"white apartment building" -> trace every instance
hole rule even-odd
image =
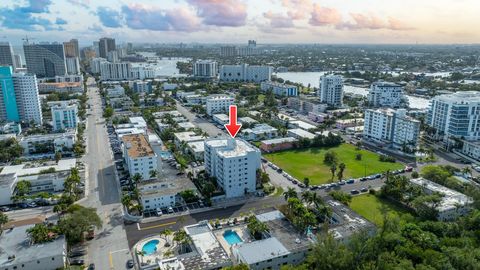
[[[258,124],[252,128],[244,129],[241,131],[241,135],[245,140],[250,141],[256,141],[275,138],[278,137],[278,130],[275,128],[267,124]]]
[[[320,86],[318,91],[318,95],[320,98],[320,102],[325,103],[333,107],[341,107],[343,104],[343,77],[338,75],[325,75],[320,78]]]
[[[272,67],[268,66],[249,66],[247,63],[242,65],[222,65],[220,68],[220,80],[228,82],[236,82],[241,81],[254,82],[259,83],[263,81],[270,81],[272,73]]]
[[[437,136],[446,140],[450,137],[462,138],[471,141],[480,139],[480,92],[476,91],[466,91],[450,94],[437,96],[432,99],[426,121],[426,124],[435,129]]]
[[[232,97],[227,96],[223,95],[213,95],[206,98],[206,110],[207,114],[211,116],[212,115],[218,113],[225,113],[229,112],[229,108],[234,102],[234,98]]]
[[[480,161],[480,141],[469,141],[463,140],[463,144],[461,152],[469,157],[474,159]]]
[[[147,79],[151,79],[155,78],[155,70],[151,67],[132,67],[131,70],[131,77],[129,78],[141,80]]]
[[[178,195],[181,191],[190,190],[196,190],[195,186],[190,180],[186,179],[177,179],[169,180],[161,179],[163,180],[144,181],[138,184],[138,188],[140,195],[140,201],[145,210],[152,209],[165,208],[182,202],[182,198]]]
[[[469,213],[471,209],[471,205],[473,202],[472,198],[461,193],[420,177],[415,179],[410,179],[411,183],[422,188],[425,193],[430,194],[435,193],[439,193],[443,195],[442,200],[436,210],[438,211],[437,220],[442,221],[449,221],[454,220]]]
[[[367,98],[370,106],[377,107],[387,107],[394,108],[405,107],[408,102],[403,92],[403,87],[394,83],[386,82],[382,81],[378,81],[373,83],[370,88]]]
[[[18,113],[21,121],[26,122],[33,122],[38,125],[42,125],[43,121],[42,113],[37,80],[35,74],[21,73],[13,73],[13,80],[15,92],[15,96],[17,105]]]
[[[100,65],[100,78],[102,81],[115,80],[127,80],[132,78],[132,74],[131,70],[132,68],[130,63],[124,62],[115,63],[107,62],[102,62]]]
[[[193,70],[193,76],[197,78],[205,78],[207,79],[216,78],[217,74],[217,63],[216,61],[208,60],[198,60],[194,63]]]
[[[137,174],[142,175],[142,180],[146,180],[150,179],[150,171],[157,171],[157,156],[146,138],[144,134],[132,134],[130,135],[125,135],[122,137],[123,155],[128,168],[129,172],[132,177]]]
[[[73,75],[55,76],[55,82],[83,82],[84,80],[84,78],[82,74],[71,74]]]
[[[375,142],[391,144],[392,147],[399,149],[413,151],[416,147],[418,140],[420,129],[420,122],[406,115],[406,109],[400,109],[396,110],[390,109],[365,109],[364,128],[363,132],[364,136],[364,139],[376,141]]]
[[[90,61],[90,71],[95,74],[100,74],[101,70],[101,64],[107,62],[107,60],[103,58],[92,58]]]
[[[275,82],[269,81],[263,81],[265,82],[261,82],[261,90],[265,92],[269,90],[272,90],[273,94],[277,96],[283,96],[287,97],[298,96],[298,89],[296,86],[292,85]]]
[[[79,121],[78,118],[78,106],[74,103],[63,102],[53,105],[51,108],[52,124],[54,132],[55,131],[70,129],[75,129]]]
[[[66,57],[65,60],[67,72],[67,74],[71,75],[75,75],[80,73],[80,67],[79,58],[77,57]]]
[[[224,190],[226,198],[230,198],[243,196],[247,193],[255,192],[256,188],[256,172],[260,167],[260,150],[246,142],[240,139],[229,139],[211,139],[205,141],[204,150],[205,171],[211,176],[215,177],[219,186]]]
[[[72,152],[73,148],[76,141],[76,134],[74,130],[69,131],[64,133],[46,134],[34,135],[27,136],[20,138],[19,144],[24,150],[24,155],[36,154],[40,151],[39,146],[42,146],[42,150],[49,149],[49,153],[60,152]]]

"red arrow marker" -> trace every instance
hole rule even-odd
[[[235,105],[230,105],[229,110],[229,124],[226,124],[224,125],[231,137],[234,138],[240,130],[242,125],[241,124],[237,124],[237,106]]]

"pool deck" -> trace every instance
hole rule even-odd
[[[225,251],[226,251],[229,256],[232,256],[232,250],[230,245],[225,239],[223,235],[226,231],[231,230],[235,232],[239,236],[243,243],[244,242],[251,242],[251,240],[246,224],[239,224],[241,225],[227,226],[225,227],[214,231],[214,234],[217,240]]]
[[[158,236],[153,236],[141,240],[141,241],[137,243],[134,249],[136,252],[136,254],[138,254],[143,251],[143,246],[149,242],[153,240],[157,240],[160,242],[155,246],[157,247],[157,251],[149,255],[143,255],[145,256],[136,255],[138,260],[139,262],[143,262],[148,264],[152,264],[157,262],[157,260],[162,259],[167,259],[163,257],[163,255],[166,249],[170,249],[175,250],[175,244],[171,242],[172,246],[168,247],[169,248],[165,247],[166,241],[162,238]],[[173,253],[172,257],[176,255],[174,254]]]

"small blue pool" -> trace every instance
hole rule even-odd
[[[156,252],[157,250],[157,246],[159,242],[159,240],[151,240],[145,244],[144,245],[142,248],[142,252],[143,251],[145,255],[150,255]]]
[[[174,156],[168,151],[162,151],[158,154],[160,154],[160,157],[164,160],[170,159]]]
[[[231,230],[228,230],[223,233],[224,240],[225,239],[229,245],[232,245],[243,242],[242,240],[236,232]]]

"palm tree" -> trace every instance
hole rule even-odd
[[[298,197],[297,193],[294,188],[291,187],[287,187],[289,188],[283,193],[283,195],[286,201],[287,200],[290,198],[296,198]]]
[[[152,179],[157,177],[158,173],[156,170],[151,170],[149,173],[151,179],[152,177]]]
[[[169,236],[173,234],[172,230],[168,229],[166,229],[160,233],[160,236],[164,238],[166,242],[166,245],[164,246],[170,246]]]
[[[183,253],[184,249],[185,246],[190,242],[190,238],[189,237],[183,229],[180,230],[175,232],[174,234],[173,241],[174,241],[178,244],[180,244],[180,253]]]
[[[465,167],[462,169],[462,173],[465,175],[471,175],[471,169],[469,167]]]
[[[122,203],[128,210],[131,205],[132,201],[130,196],[128,195],[123,195],[121,201]]]
[[[137,250],[135,250],[135,253],[136,255],[141,257],[141,264],[143,264],[143,259],[146,254],[146,252]]]
[[[301,195],[301,200],[306,203],[309,204],[310,204],[310,203],[312,199],[312,197],[314,193],[310,191],[307,190],[307,191],[302,192]]]
[[[0,212],[0,235],[3,229],[3,225],[7,223],[8,223],[9,219],[8,221],[8,216],[2,212]]]
[[[331,180],[333,181],[334,177],[335,177],[335,173],[337,169],[337,167],[335,163],[333,163],[330,168],[331,174],[332,172],[332,176]]]
[[[132,178],[133,182],[136,184],[143,180],[143,177],[138,173],[136,173]]]
[[[340,163],[339,166],[339,170],[337,176],[339,181],[341,181],[343,178],[343,174],[346,166],[345,163]]]

